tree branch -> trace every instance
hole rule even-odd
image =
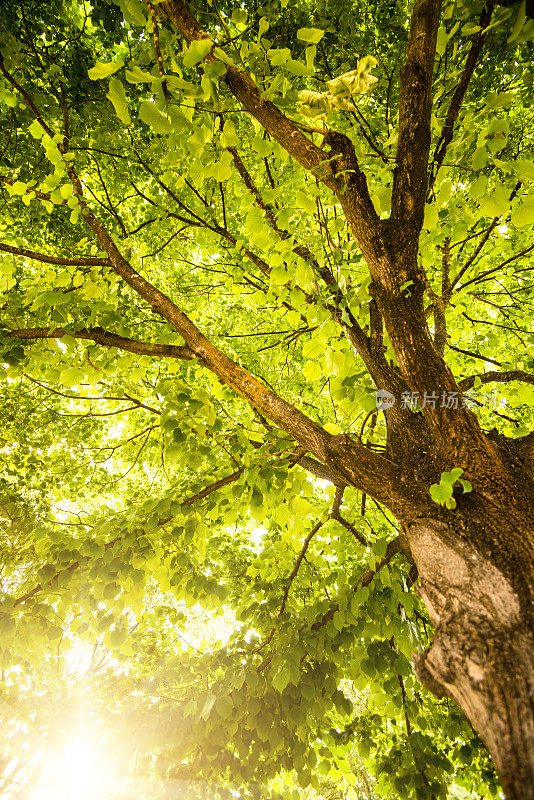
[[[534,245],[530,245],[529,247],[523,249],[509,258],[507,259],[497,266],[485,271],[463,283],[460,289],[465,290],[470,285],[474,283],[476,284],[489,279],[491,275],[501,270],[510,263],[534,250]]]
[[[453,377],[432,345],[425,325],[423,309],[414,304],[399,311],[398,302],[386,304],[383,299],[391,298],[392,288],[399,294],[402,285],[413,276],[427,185],[427,168],[430,140],[431,81],[439,14],[439,0],[416,0],[402,88],[401,131],[397,163],[396,202],[398,226],[389,225],[390,232],[397,230],[405,224],[406,241],[398,241],[394,253],[386,237],[384,225],[376,213],[370,197],[364,173],[360,170],[352,142],[342,133],[329,133],[326,144],[331,148],[330,159],[269,101],[265,100],[249,76],[225,59],[227,84],[234,95],[284,149],[337,195],[348,223],[359,244],[373,278],[383,289],[376,297],[402,370],[408,382],[417,383],[417,389],[423,392],[429,376],[427,364],[431,364],[433,385],[443,390],[457,390]],[[166,17],[188,42],[201,39],[213,41],[213,47],[206,57],[207,61],[217,59],[216,44],[201,27],[183,0],[166,0],[158,5],[159,13]],[[423,359],[414,346],[419,339],[423,345]],[[415,338],[405,328],[406,319],[410,319]],[[444,419],[433,419],[434,427],[442,429]],[[432,408],[424,413],[437,417]],[[406,348],[406,338],[414,341]],[[458,415],[467,415],[463,408]],[[414,202],[420,211],[415,213]]]
[[[312,539],[322,526],[323,522],[319,521],[312,529],[306,537],[303,543],[302,547],[296,560],[292,571],[288,579],[288,582],[285,588],[282,601],[278,616],[282,615],[285,609],[291,586],[293,581],[297,575],[301,564],[310,543]]]
[[[278,227],[277,221],[272,207],[264,201],[262,196],[245,166],[236,148],[232,146],[227,148],[231,155],[235,166],[245,186],[255,199],[255,203],[257,207],[264,211],[267,219],[271,227],[282,236],[287,238],[289,234]]]
[[[106,258],[86,257],[82,256],[73,258],[53,256],[45,255],[37,252],[0,243],[0,251],[46,263],[63,266],[110,266],[110,261]]]
[[[432,97],[431,91],[441,0],[416,0],[413,10],[404,66],[401,71],[399,103],[399,135],[395,169],[394,173],[390,225],[395,234],[397,252],[403,253],[405,259],[414,259],[417,253],[419,234],[422,227],[428,182],[427,170],[431,140],[430,123],[431,119]]]
[[[354,592],[360,587],[364,587],[369,586],[375,576],[382,568],[388,564],[397,553],[402,553],[406,557],[410,557],[406,550],[406,541],[404,536],[400,534],[387,544],[385,556],[376,564],[374,568],[369,568],[364,571],[356,583],[351,587]],[[336,603],[320,620],[318,620],[310,627],[313,631],[318,630],[332,620],[336,611],[339,609]]]
[[[459,82],[452,96],[442,130],[434,152],[433,167],[429,182],[429,190],[433,187],[438,172],[443,162],[447,148],[453,138],[454,128],[462,103],[487,37],[488,32],[486,29],[490,22],[493,9],[489,3],[483,10],[479,22],[481,29],[475,35]]]
[[[44,200],[51,202],[51,197],[49,193],[43,192],[33,188],[34,187],[27,187],[25,194],[32,194],[39,199]],[[17,180],[6,175],[0,175],[0,184],[4,184],[12,186]],[[56,205],[67,205],[67,200],[63,200],[62,202]]]
[[[472,264],[473,264],[486,244],[495,228],[497,227],[500,217],[495,217],[484,233],[483,237],[471,255],[455,276],[451,283],[450,289],[451,293]],[[509,201],[513,200],[522,185],[521,181],[518,181],[509,196]]]
[[[59,580],[60,576],[66,575],[75,571],[85,565],[91,560],[91,556],[85,556],[75,561],[67,567],[61,570],[52,578],[48,581],[37,584],[34,588],[23,595],[14,600],[13,607],[17,607],[43,590],[47,588],[52,588]],[[214,492],[238,479],[244,470],[240,469],[206,487],[198,493],[183,501],[182,505],[187,507],[192,506],[196,502],[203,499]],[[107,542],[104,546],[105,552],[109,551],[123,537],[119,536]],[[160,522],[160,526],[167,524],[171,520],[169,518]]]
[[[482,384],[486,384],[494,382],[506,383],[516,381],[527,383],[534,385],[534,374],[525,372],[520,370],[512,370],[503,372],[491,371],[477,375],[469,376],[461,380],[458,385],[462,391],[467,391],[473,387],[476,379],[479,379]]]
[[[249,75],[235,66],[226,58],[223,62],[226,67],[225,80],[232,93],[288,153],[292,156],[305,168],[310,171],[334,191],[338,188],[328,161],[328,155],[303,134],[301,130],[270,101],[265,99]],[[216,43],[208,33],[204,31],[185,3],[180,0],[165,0],[157,5],[158,12],[169,20],[187,42],[203,39],[211,39],[214,45],[204,60],[208,61],[220,60],[214,52],[217,47]]]
[[[420,764],[420,757],[417,755],[413,745],[412,736],[412,730],[410,720],[408,714],[408,710],[406,692],[405,686],[402,678],[399,673],[397,677],[400,685],[405,722],[406,728],[406,739],[413,758],[414,763],[424,782],[430,794],[430,800],[436,800],[436,796],[430,789],[430,785],[426,775]]]
[[[312,474],[319,479],[328,481],[338,487],[343,487],[347,486],[347,482],[335,469],[326,467],[325,465],[307,456],[302,456],[296,463],[304,469]]]
[[[388,543],[384,557],[381,561],[377,563],[374,569],[370,568],[366,569],[351,588],[354,592],[360,587],[364,587],[369,586],[375,576],[382,568],[388,564],[397,553],[401,553],[407,557],[411,558],[406,550],[406,542],[404,536],[399,535]],[[319,630],[330,622],[333,618],[335,613],[339,608],[337,603],[318,620],[312,624],[311,629],[312,632]],[[267,668],[273,659],[274,653],[270,653],[256,668],[256,672],[262,672]],[[274,627],[270,633],[267,639],[255,652],[259,652],[266,645],[270,642],[274,634]]]
[[[497,366],[502,366],[502,362],[496,360],[490,357],[484,356],[475,352],[463,349],[449,343],[448,347],[452,350],[476,359],[482,360],[486,362],[494,364]]]
[[[341,516],[339,512],[332,512],[331,517],[338,522],[355,537],[360,544],[365,547],[369,544],[366,539],[348,520]]]
[[[157,14],[153,4],[150,0],[146,0],[150,14],[152,25],[153,40],[159,74],[162,79],[162,89],[166,102],[169,103],[171,99],[167,84],[165,77],[164,67],[159,40],[159,34],[157,22]]]
[[[392,510],[399,511],[418,496],[424,497],[422,490],[415,486],[409,486],[401,480],[401,467],[380,456],[349,437],[332,436],[318,424],[282,398],[218,349],[171,299],[141,276],[124,257],[104,226],[91,210],[84,199],[82,185],[72,163],[68,161],[67,170],[80,205],[82,217],[102,249],[108,254],[112,269],[142,298],[149,304],[153,312],[165,319],[183,338],[187,347],[202,364],[265,416],[322,462],[333,469],[349,483],[358,487]]]
[[[168,344],[152,344],[134,340],[106,331],[101,328],[96,327],[88,329],[82,329],[72,332],[62,328],[32,328],[11,330],[5,336],[24,340],[43,339],[59,339],[65,336],[71,336],[77,339],[86,339],[105,346],[118,348],[135,354],[167,357],[188,360],[194,360],[195,354],[187,347]]]
[[[20,93],[33,113],[36,119],[47,134],[53,139],[55,132],[47,125],[33,101],[31,97],[9,72],[6,68],[1,51],[0,52],[0,70],[6,79],[13,87],[16,91]]]
[[[265,99],[249,75],[232,64],[226,56],[222,60],[226,69],[225,80],[231,92],[247,111],[251,113],[265,129],[294,159],[338,196],[349,223],[367,260],[376,260],[377,250],[377,230],[380,226],[380,220],[370,199],[365,176],[358,167],[353,146],[347,136],[335,134],[338,141],[344,140],[342,146],[333,153],[338,162],[334,169],[331,163],[332,157],[303,134],[300,127],[283,114],[271,101]],[[165,0],[157,6],[159,14],[168,19],[181,34],[187,42],[203,39],[210,39],[214,45],[204,60],[209,61],[218,60],[216,43],[200,25],[182,0]],[[345,165],[339,157],[342,150],[345,154],[351,149],[351,164]]]
[[[333,290],[333,305],[329,303],[325,304],[335,320],[339,323],[346,334],[348,339],[365,364],[378,388],[391,387],[399,381],[398,376],[394,376],[384,357],[382,349],[376,347],[372,348],[365,333],[344,301],[343,295],[335,278],[328,267],[319,265],[307,245],[296,245],[292,250],[304,260],[310,263],[326,285]],[[255,203],[265,214],[269,224],[283,240],[290,238],[290,233],[279,228],[272,207],[264,201],[251,176],[235,148],[229,147],[236,168],[246,187],[255,199]],[[225,230],[220,234],[235,244],[235,238]],[[350,324],[344,321],[340,305],[345,309],[350,320]],[[375,320],[379,320],[381,325],[381,319],[375,303],[373,308]],[[247,250],[247,254],[255,264],[259,259]],[[267,274],[265,269],[260,266],[261,271]],[[370,321],[373,327],[373,315]],[[264,264],[267,270],[269,265]]]

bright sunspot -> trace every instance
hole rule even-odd
[[[104,800],[112,785],[113,778],[110,766],[101,747],[89,740],[80,737],[72,740],[50,757],[44,759],[46,765],[37,789],[32,795],[32,800]]]

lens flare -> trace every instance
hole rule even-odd
[[[105,800],[112,786],[113,778],[110,766],[102,750],[92,741],[81,737],[77,737],[66,744],[58,751],[45,759],[45,766],[37,791],[32,794],[32,800]]]

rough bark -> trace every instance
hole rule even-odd
[[[420,593],[436,628],[431,647],[415,658],[418,677],[435,694],[451,698],[463,711],[486,745],[497,767],[508,800],[527,800],[534,797],[534,642],[532,584],[534,527],[526,527],[521,533],[527,544],[528,554],[521,564],[515,558],[507,570],[502,563],[497,567],[489,552],[472,545],[469,514],[452,525],[432,519],[420,519],[406,527],[411,551],[418,568],[421,584]],[[514,571],[526,570],[528,579],[525,583]],[[459,523],[466,527],[458,531]],[[503,527],[507,524],[501,516]]]

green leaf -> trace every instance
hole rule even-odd
[[[478,147],[473,156],[472,161],[472,166],[475,171],[482,169],[486,165],[488,158],[488,154],[486,148],[483,146]]]
[[[232,155],[228,152],[223,152],[219,161],[214,164],[211,168],[206,170],[206,175],[212,177],[219,182],[223,182],[229,179],[232,174]]]
[[[236,132],[235,126],[232,120],[227,119],[224,124],[220,139],[222,147],[235,147],[240,145],[240,139]]]
[[[112,648],[119,648],[126,640],[128,636],[128,632],[126,628],[116,628],[112,631],[108,633],[108,640]]]
[[[297,31],[297,38],[302,41],[312,44],[316,44],[322,39],[324,35],[324,31],[318,29],[312,28],[302,28]]]
[[[15,181],[10,188],[10,195],[17,195],[21,196],[25,194],[28,187],[26,183],[19,181]]]
[[[227,695],[223,695],[218,698],[215,702],[215,709],[218,714],[225,720],[229,718],[232,712],[234,705],[231,697]]]
[[[272,270],[270,276],[272,285],[279,286],[283,285],[288,282],[290,277],[288,273],[285,268],[282,266],[276,268]]]
[[[322,376],[322,371],[321,367],[319,363],[315,361],[308,361],[304,366],[303,373],[307,380],[312,381],[319,380]]]
[[[448,41],[448,37],[446,29],[442,25],[438,30],[436,47],[436,51],[439,56],[443,56],[445,52]]]
[[[225,64],[232,66],[236,66],[235,63],[222,48],[215,47],[213,52],[218,59]]]
[[[386,552],[387,546],[387,540],[383,538],[381,539],[377,539],[372,548],[375,555],[380,559],[384,558]]]
[[[462,26],[461,32],[463,36],[467,36],[472,35],[479,32],[481,29],[479,25],[474,25],[470,23],[467,23]]]
[[[111,599],[115,598],[120,591],[120,586],[114,582],[109,582],[104,588],[102,595],[104,599]]]
[[[509,192],[506,188],[501,186],[496,188],[489,196],[488,194],[481,204],[481,213],[492,218],[501,216],[507,213],[510,205]]]
[[[243,9],[237,8],[232,11],[231,20],[235,25],[239,25],[247,23],[248,16],[247,12]]]
[[[514,103],[515,99],[515,95],[510,92],[505,92],[501,93],[491,93],[487,96],[486,101],[488,108],[508,108]]]
[[[251,144],[255,151],[263,158],[268,157],[272,152],[272,146],[268,139],[264,139],[261,135],[256,135],[252,140]]]
[[[308,194],[302,190],[298,190],[296,194],[296,200],[299,206],[303,209],[308,213],[315,214],[317,210],[316,201],[314,197]]]
[[[290,49],[286,48],[279,49],[272,49],[268,51],[267,56],[271,62],[272,66],[280,66],[286,63],[290,59],[291,53]]]
[[[333,623],[335,627],[338,631],[342,630],[345,624],[345,615],[342,611],[338,610],[334,614],[333,619]]]
[[[449,472],[442,472],[441,476],[441,480],[447,482],[454,484],[457,479],[463,474],[464,470],[461,468],[454,468]]]
[[[259,21],[258,30],[258,38],[260,39],[269,28],[269,22],[266,17],[261,17]]]
[[[529,226],[534,224],[534,193],[531,193],[524,198],[521,203],[511,214],[511,222],[517,228]]]
[[[343,369],[345,362],[345,354],[343,351],[327,348],[324,354],[324,361],[326,370],[329,375],[338,374]]]
[[[129,125],[131,121],[124,89],[121,81],[116,78],[111,78],[109,84],[109,91],[106,96],[112,103],[119,118],[125,125]]]
[[[429,231],[432,231],[436,226],[438,222],[438,209],[435,203],[425,204],[424,217],[424,228]]]
[[[342,433],[342,429],[338,424],[334,423],[327,423],[322,427],[329,433],[333,435],[336,435]]]
[[[296,76],[304,76],[308,77],[314,74],[314,68],[306,65],[299,61],[292,59],[288,59],[284,64],[284,68],[290,73]]]
[[[124,66],[124,62],[121,60],[113,62],[104,63],[97,61],[93,67],[88,70],[88,75],[91,80],[99,80],[108,77]]]
[[[146,101],[143,101],[140,106],[139,113],[140,119],[151,127],[156,134],[166,134],[170,133],[172,129],[170,121],[160,112],[155,107],[154,103]]]
[[[37,120],[34,120],[29,126],[28,130],[32,137],[36,139],[41,139],[45,133],[45,131]]]
[[[518,176],[523,180],[534,181],[534,161],[526,159],[515,161],[515,166]]]
[[[526,0],[522,0],[518,8],[513,27],[512,28],[507,42],[510,43],[518,39],[525,25],[526,21]]]
[[[310,339],[305,342],[302,348],[302,352],[303,356],[309,358],[309,357],[318,356],[323,354],[325,346],[324,341],[313,335]]]
[[[138,26],[143,27],[146,25],[146,20],[143,11],[143,7],[140,0],[120,0],[120,7],[123,12],[132,22]]]
[[[184,66],[189,68],[193,67],[204,59],[210,51],[214,43],[211,38],[203,38],[192,41],[184,54],[183,61]]]
[[[153,76],[148,72],[140,69],[140,68],[137,64],[133,64],[131,69],[125,69],[125,77],[128,82],[133,84],[138,83],[151,83],[155,80]]]
[[[287,686],[290,680],[291,674],[289,667],[285,666],[282,666],[272,679],[272,684],[275,689],[281,694]]]
[[[452,497],[453,489],[453,485],[449,482],[443,481],[438,484],[432,484],[430,487],[430,494],[433,500],[437,503],[441,505],[445,504],[448,499]]]

